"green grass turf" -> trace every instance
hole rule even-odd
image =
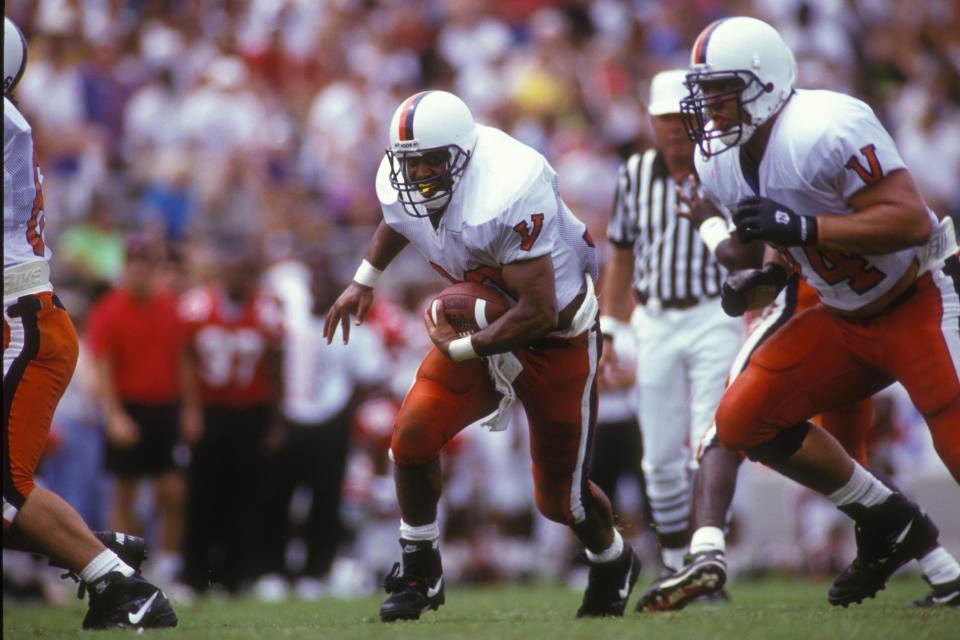
[[[279,604],[266,604],[245,598],[229,601],[202,601],[190,607],[179,607],[180,624],[175,630],[150,630],[143,635],[161,639],[222,640],[256,640],[277,638],[287,640],[416,638],[523,640],[642,638],[652,640],[694,639],[719,640],[769,639],[924,640],[960,638],[960,608],[929,610],[908,609],[905,604],[926,593],[926,585],[917,577],[894,580],[876,599],[847,609],[829,607],[824,596],[829,583],[770,578],[754,581],[739,580],[730,585],[731,602],[724,605],[694,605],[681,612],[640,615],[631,610],[639,592],[648,582],[643,576],[624,619],[574,620],[580,594],[563,586],[541,585],[489,588],[447,587],[447,604],[437,612],[426,613],[420,621],[383,625],[377,617],[380,595],[352,600],[295,601]],[[3,639],[128,638],[135,635],[129,631],[79,632],[84,603],[61,607],[5,603],[3,610]]]

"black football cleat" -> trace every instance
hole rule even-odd
[[[640,560],[628,542],[624,541],[624,546],[621,555],[613,561],[601,563],[588,562],[590,566],[587,586],[581,605],[576,614],[576,618],[591,617],[619,617],[623,615],[631,592],[639,576],[641,565]]]
[[[92,534],[105,546],[116,554],[126,564],[139,574],[142,565],[148,556],[145,540],[141,537],[125,534],[120,532],[104,531],[97,531]],[[77,595],[78,599],[83,599],[87,585],[83,582],[77,574],[71,571],[67,571],[60,578],[69,578],[79,583]],[[51,559],[49,563],[52,567],[65,568],[60,563]]]
[[[960,577],[951,581],[940,584],[933,584],[928,581],[932,589],[924,598],[913,602],[908,606],[922,608],[949,607],[960,607]]]
[[[173,627],[177,625],[178,620],[168,600],[161,590],[137,574],[126,578],[115,571],[88,585],[89,607],[82,624],[84,629],[101,629],[118,628],[139,629]]]
[[[383,622],[391,622],[399,620],[418,620],[421,614],[429,610],[437,610],[445,601],[445,595],[440,552],[430,541],[412,541],[401,539],[400,543],[403,549],[402,563],[395,563],[391,571],[385,578],[383,584],[385,590],[389,595],[380,607],[380,617]]]
[[[918,505],[906,499],[902,494],[894,493],[884,502],[869,508],[856,504],[839,508],[855,520],[855,536],[858,550],[857,557],[836,579],[828,592],[828,601],[835,606],[847,606],[876,596],[896,570],[911,560],[920,558],[935,546],[939,533],[936,526]]]
[[[139,573],[143,562],[148,558],[148,554],[144,538],[119,532],[105,531],[92,532],[96,538],[108,548],[115,552],[122,561]]]
[[[636,612],[674,611],[681,609],[695,600],[713,597],[717,594],[721,594],[726,581],[726,565],[724,552],[719,550],[696,553],[689,557],[685,565],[675,572],[664,576],[655,581],[642,595],[636,606]]]

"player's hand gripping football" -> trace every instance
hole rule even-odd
[[[818,238],[818,222],[815,216],[799,215],[784,205],[768,198],[754,196],[740,200],[733,218],[739,240],[744,243],[754,240],[763,240],[782,247],[816,245]]]
[[[460,337],[447,319],[445,314],[442,309],[442,300],[437,311],[437,318],[435,323],[429,305],[424,311],[424,322],[429,336],[434,344],[445,356],[450,357],[449,346],[450,342]]]
[[[335,302],[326,315],[323,335],[328,345],[332,343],[337,327],[341,326],[343,344],[347,344],[349,340],[350,326],[350,316],[354,317],[354,324],[358,326],[362,324],[373,300],[373,288],[352,281]]]
[[[781,265],[774,263],[768,263],[761,269],[749,269],[731,272],[725,279],[721,288],[721,305],[726,314],[733,317],[742,316],[747,310],[760,308],[772,302],[787,283],[788,272]]]

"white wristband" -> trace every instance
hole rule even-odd
[[[369,262],[365,258],[359,266],[353,278],[354,281],[361,285],[373,288],[383,272],[383,271],[376,268]]]
[[[451,359],[458,362],[480,357],[473,348],[471,335],[465,337],[456,339],[450,342],[448,348]]]
[[[605,336],[614,336],[616,332],[620,329],[622,322],[614,316],[606,315],[601,315],[599,319],[600,329],[601,334]]]
[[[698,229],[701,238],[712,254],[716,255],[716,250],[720,243],[731,237],[726,220],[718,216],[712,216],[703,222]]]

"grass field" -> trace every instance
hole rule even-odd
[[[208,601],[189,607],[179,607],[180,624],[175,630],[149,631],[145,635],[163,639],[229,640],[414,639],[552,640],[562,638],[619,640],[623,638],[733,640],[760,639],[924,640],[960,638],[960,607],[947,610],[921,610],[905,608],[904,604],[926,593],[926,585],[918,578],[906,578],[893,581],[875,600],[845,610],[831,608],[825,600],[826,582],[793,582],[782,579],[734,582],[728,590],[733,600],[726,605],[692,606],[681,612],[651,615],[634,613],[630,608],[624,619],[578,620],[572,618],[581,594],[561,586],[543,585],[497,588],[448,587],[447,604],[437,612],[427,613],[421,621],[383,625],[378,618],[379,595],[353,600],[264,604],[252,600]],[[3,639],[130,638],[131,632],[117,631],[91,633],[78,631],[84,606],[78,601],[76,605],[56,608],[15,604],[3,608]],[[637,588],[647,583],[643,576]]]

